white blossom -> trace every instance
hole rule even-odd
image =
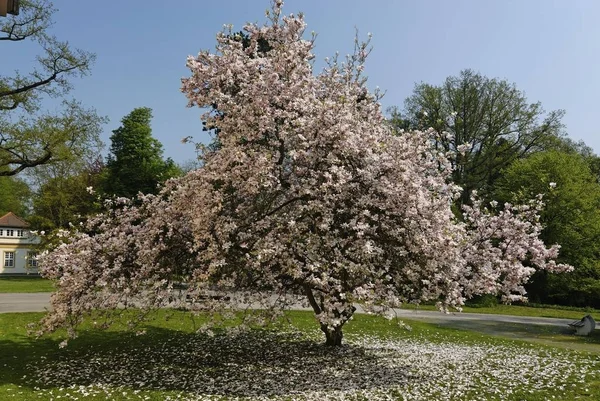
[[[485,210],[476,197],[464,211],[464,222],[456,219],[451,208],[461,189],[450,182],[452,162],[432,147],[433,131],[412,131],[395,137],[384,117],[376,94],[370,93],[361,72],[369,52],[369,43],[356,42],[356,52],[343,61],[333,58],[321,72],[313,72],[314,42],[304,39],[305,22],[302,15],[282,16],[280,2],[276,3],[265,26],[246,24],[247,48],[232,34],[230,25],[217,36],[216,52],[203,51],[186,61],[191,74],[181,82],[189,105],[201,107],[205,124],[218,132],[219,149],[206,155],[203,166],[180,178],[169,180],[158,195],[139,195],[137,199],[117,198],[106,201],[107,212],[90,219],[83,228],[58,234],[61,245],[39,258],[41,274],[56,281],[57,290],[52,297],[52,311],[44,318],[39,333],[79,324],[81,317],[97,309],[110,311],[133,303],[142,312],[166,306],[208,312],[220,318],[233,315],[235,309],[252,310],[246,321],[267,321],[289,305],[284,295],[307,298],[327,339],[334,343],[341,341],[341,328],[353,315],[355,301],[382,315],[401,302],[439,301],[442,309],[461,306],[468,297],[485,293],[500,294],[507,301],[525,298],[524,284],[536,269],[567,271],[571,266],[555,264],[559,246],[546,247],[539,238],[541,199],[526,205],[507,205],[495,214]],[[259,42],[271,45],[267,53],[260,49]]]

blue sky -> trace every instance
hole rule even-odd
[[[583,140],[600,154],[600,138],[596,128],[600,87],[600,26],[597,22],[600,14],[600,1],[505,0],[409,1],[383,0],[286,0],[284,13],[304,12],[308,24],[307,33],[317,31],[316,54],[319,60],[338,52],[345,54],[352,50],[355,27],[364,38],[371,31],[374,49],[366,68],[370,87],[378,86],[388,92],[382,101],[384,106],[402,105],[417,81],[438,84],[448,76],[458,74],[462,69],[471,68],[487,76],[506,79],[525,92],[530,102],[540,101],[546,110],[565,109],[567,113],[564,120],[569,136],[576,140]],[[179,163],[194,158],[193,146],[180,144],[181,138],[191,135],[199,141],[208,141],[208,136],[201,131],[200,109],[186,109],[186,99],[180,92],[180,78],[189,75],[185,65],[187,55],[196,55],[200,49],[214,49],[216,32],[229,22],[239,29],[247,22],[265,22],[264,12],[270,5],[268,0],[223,0],[219,1],[181,0],[174,2],[151,0],[132,0],[113,2],[96,1],[54,0],[58,10],[52,32],[72,45],[98,54],[91,76],[75,80],[74,97],[109,118],[102,137],[108,147],[111,131],[119,126],[121,118],[136,107],[147,106],[154,110],[153,133],[163,144],[167,155]],[[22,48],[9,67],[26,71],[33,63],[34,55]]]

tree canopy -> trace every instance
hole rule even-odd
[[[20,15],[3,18],[0,22],[0,40],[5,46],[27,41],[34,42],[39,46],[40,53],[36,58],[37,64],[27,74],[17,71],[12,75],[0,75],[0,176],[16,175],[26,169],[71,158],[81,157],[83,153],[96,150],[100,145],[99,137],[100,127],[104,120],[92,109],[87,109],[76,101],[64,98],[72,90],[71,78],[88,75],[96,55],[79,49],[74,49],[65,41],[61,41],[51,34],[52,15],[56,11],[50,2],[45,0],[22,0],[20,4]],[[43,101],[48,98],[63,99],[62,107],[57,113],[44,110]],[[8,70],[8,59],[4,59],[4,71]]]
[[[135,109],[121,120],[122,125],[114,131],[111,140],[110,152],[106,165],[106,174],[104,178],[104,191],[108,194],[129,197],[135,196],[138,192],[147,193],[158,193],[159,185],[169,178],[179,174],[179,169],[171,159],[163,160],[163,153],[162,144],[156,139],[152,137],[151,121],[152,117],[152,109],[143,107]]]
[[[38,182],[38,187],[32,202],[33,209],[32,214],[28,219],[32,226],[39,230],[44,230],[48,231],[59,228],[67,229],[70,225],[81,223],[89,216],[102,210],[96,191],[101,185],[102,174],[104,166],[100,159],[83,166],[78,166],[74,168],[68,168],[74,166],[56,165],[38,172],[37,176]]]
[[[600,306],[600,265],[597,261],[600,257],[600,186],[585,157],[581,154],[555,151],[548,151],[534,154],[524,159],[517,161],[504,171],[496,186],[495,193],[496,200],[510,202],[518,202],[540,193],[546,193],[544,199],[546,206],[539,217],[544,228],[540,237],[547,243],[561,243],[561,254],[558,259],[575,267],[571,274],[557,276],[539,273],[533,277],[533,281],[528,287],[531,298],[539,302],[564,304],[578,306]]]
[[[74,329],[83,316],[97,308],[107,310],[132,302],[143,311],[166,305],[175,305],[196,311],[218,312],[220,318],[242,308],[252,317],[265,318],[301,295],[311,307],[329,346],[342,344],[342,326],[352,317],[357,302],[370,311],[386,313],[403,302],[435,300],[444,308],[462,305],[466,298],[483,293],[501,294],[507,302],[524,298],[523,284],[537,268],[563,272],[571,266],[555,264],[558,246],[546,247],[538,237],[541,228],[536,218],[541,206],[538,200],[497,210],[484,209],[476,198],[464,211],[464,221],[455,220],[450,204],[461,192],[449,179],[453,169],[449,160],[431,144],[433,132],[412,131],[394,137],[380,109],[378,92],[369,93],[363,71],[370,45],[356,40],[356,51],[345,60],[332,59],[320,73],[313,72],[314,40],[304,40],[305,23],[302,15],[283,16],[277,0],[265,26],[246,24],[247,43],[237,40],[229,28],[217,35],[216,53],[204,51],[188,59],[191,76],[183,80],[182,89],[192,106],[203,108],[206,125],[218,131],[219,147],[207,156],[202,167],[167,183],[158,195],[140,195],[134,202],[119,198],[107,213],[89,221],[85,229],[64,236],[65,243],[40,260],[43,275],[57,280],[57,291],[52,300],[53,311],[43,320],[42,332],[65,326]],[[178,298],[175,286],[183,280],[188,286],[186,299]]]
[[[478,190],[482,196],[489,198],[495,181],[500,175],[500,171],[508,166],[515,160],[535,151],[543,150],[561,136],[563,111],[559,110],[545,114],[541,104],[528,102],[523,92],[507,81],[486,77],[471,70],[462,70],[458,76],[450,76],[439,86],[423,83],[417,84],[412,95],[406,99],[403,113],[394,110],[392,120],[398,128],[421,129],[433,128],[437,134],[435,140],[436,148],[445,152],[458,152],[454,162],[453,181],[465,189],[461,199],[461,203],[467,202],[471,190]]]
[[[21,217],[25,216],[28,211],[28,205],[31,191],[27,183],[16,177],[12,177],[0,176],[0,216],[4,215],[5,213],[12,212]]]

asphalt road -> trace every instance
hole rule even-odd
[[[491,314],[457,313],[445,314],[435,311],[395,310],[400,319],[405,319],[420,320],[437,323],[466,324],[478,322],[487,322],[497,324],[521,324],[555,326],[565,327],[573,320],[567,319],[528,317]],[[0,313],[19,312],[44,312],[50,308],[50,293],[0,293]],[[306,309],[299,306],[297,309]]]
[[[42,312],[49,308],[50,302],[50,293],[0,293],[0,313],[19,312]]]

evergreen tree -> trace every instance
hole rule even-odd
[[[159,185],[167,179],[179,174],[179,169],[171,159],[164,160],[162,144],[156,139],[152,137],[152,130],[150,125],[152,117],[152,109],[145,107],[135,109],[121,120],[122,124],[118,129],[114,130],[111,139],[110,153],[107,160],[104,182],[104,189],[107,194],[113,194],[118,196],[133,197],[139,192],[146,193],[157,193]]]

